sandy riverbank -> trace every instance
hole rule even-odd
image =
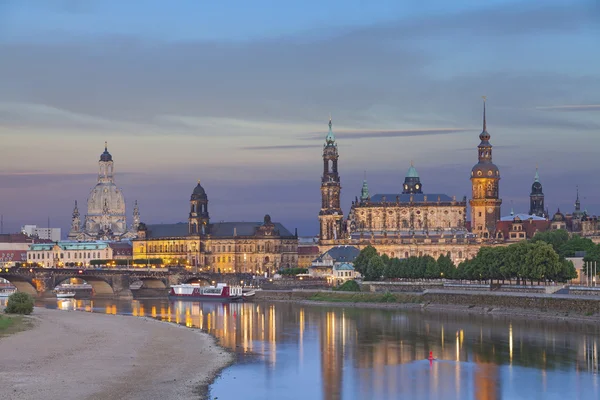
[[[206,397],[208,385],[219,371],[233,361],[234,356],[218,346],[214,338],[197,330],[146,318],[68,311],[50,310],[36,307],[31,317],[35,325],[32,329],[0,339],[0,400],[57,399],[99,400],[118,399],[200,399]]]

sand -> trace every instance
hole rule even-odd
[[[200,331],[147,318],[35,308],[32,318],[35,326],[30,330],[0,338],[0,400],[57,399],[145,399],[201,399],[206,397],[208,385],[220,370],[233,362],[233,355],[218,346],[214,338]]]

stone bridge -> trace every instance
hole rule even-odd
[[[102,269],[38,268],[12,268],[0,270],[0,278],[4,278],[14,285],[18,290],[39,297],[54,297],[52,290],[58,285],[71,278],[80,278],[92,286],[94,296],[132,298],[131,284],[138,281],[142,281],[142,288],[166,290],[172,285],[197,281],[204,281],[210,284],[220,282],[239,285],[241,281],[249,282],[253,279],[251,274],[239,274],[197,273],[182,268],[160,269],[133,268],[125,269],[106,268]]]

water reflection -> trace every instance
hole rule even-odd
[[[226,304],[160,300],[142,300],[123,303],[97,300],[60,300],[47,306],[62,309],[147,316],[204,330],[217,337],[221,345],[239,353],[243,361],[228,369],[212,388],[212,396],[226,399],[239,396],[240,386],[249,388],[244,395],[244,399],[390,399],[395,398],[424,399],[434,398],[457,399],[600,399],[598,384],[598,346],[600,328],[573,324],[520,321],[501,318],[377,310],[368,310],[319,307],[279,303],[262,303]],[[430,350],[438,360],[433,362],[427,360]]]

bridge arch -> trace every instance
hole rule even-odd
[[[166,280],[157,278],[153,278],[149,277],[147,278],[141,277],[143,278],[136,279],[142,282],[142,288],[153,289],[165,289],[167,288],[167,284]]]
[[[33,296],[37,296],[38,292],[37,287],[35,280],[24,276],[9,274],[0,274],[0,278],[6,279],[9,282],[16,287],[17,291],[27,293]]]
[[[84,275],[86,276],[76,275],[63,275],[65,276],[56,277],[55,282],[55,287],[70,279],[75,278],[80,279],[88,283],[92,286],[93,292],[96,295],[113,295],[114,293],[113,287],[104,279],[100,277],[92,276]]]
[[[209,277],[200,276],[198,277],[191,277],[187,279],[186,279],[181,283],[188,284],[192,284],[196,283],[200,285],[201,286],[207,286],[211,285],[213,281],[208,278]]]

